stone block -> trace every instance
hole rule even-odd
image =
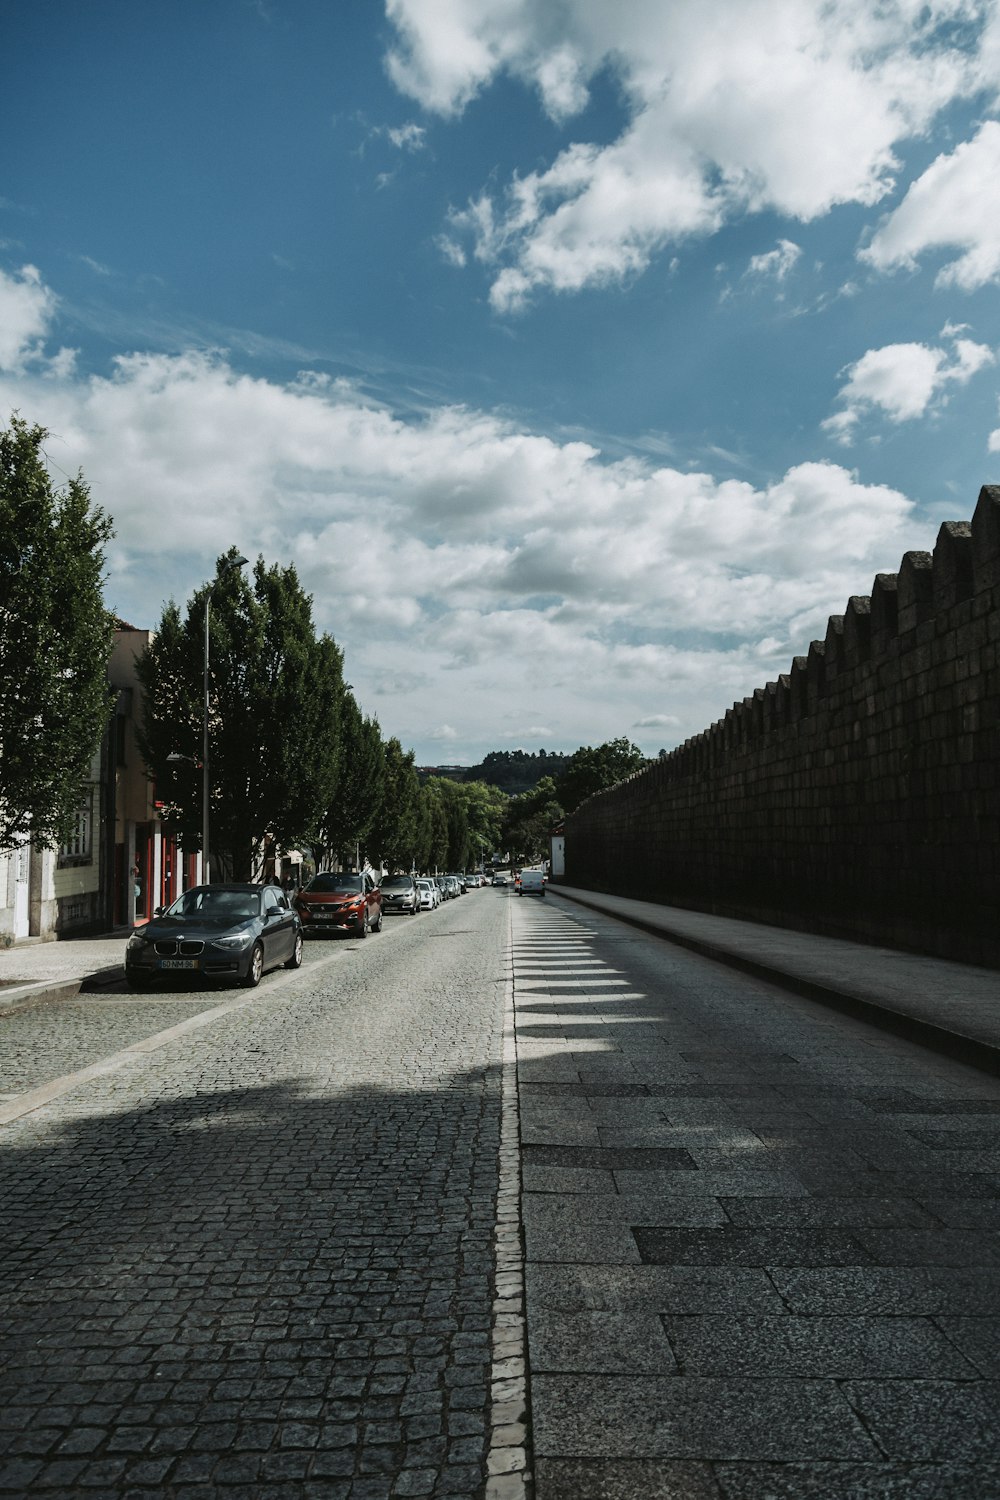
[[[939,613],[944,613],[954,605],[970,597],[974,589],[972,528],[969,522],[945,522],[940,527],[934,550],[932,571],[934,608]]]
[[[898,633],[904,635],[930,620],[934,609],[933,586],[933,558],[931,553],[922,551],[912,551],[905,553],[897,577],[898,613]]]

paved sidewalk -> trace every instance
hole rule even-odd
[[[561,884],[549,887],[550,893],[590,907],[664,937],[694,951],[773,982],[989,1072],[1000,1075],[1000,971],[936,959],[932,957],[594,892]]]
[[[98,976],[110,978],[122,972],[126,940],[131,929],[122,929],[113,933],[92,937],[50,942],[26,942],[0,951],[0,1010],[10,1009],[18,1005],[50,999],[68,998],[78,993],[84,981]]]

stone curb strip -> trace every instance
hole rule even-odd
[[[509,955],[504,987],[502,1106],[495,1256],[495,1288],[492,1325],[492,1375],[486,1487],[483,1500],[530,1500],[534,1492],[529,1458],[527,1344],[525,1305],[523,1231],[521,1217],[520,1138],[514,1012],[512,922],[508,919]]]
[[[59,980],[50,979],[13,986],[7,991],[0,989],[0,1014],[29,1004],[76,998],[84,986],[101,987],[123,977],[124,969],[121,963],[114,966],[94,971],[79,978]]]
[[[744,957],[725,947],[672,930],[669,925],[646,920],[637,915],[608,909],[597,899],[590,901],[579,895],[561,891],[557,886],[549,886],[551,893],[656,936],[710,959],[808,998],[995,1076],[1000,1075],[1000,1048],[990,1042],[969,1036],[841,989],[836,988],[779,967]]]

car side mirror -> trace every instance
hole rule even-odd
[[[165,908],[162,906],[157,906],[154,910],[154,916],[159,916],[163,915]]]

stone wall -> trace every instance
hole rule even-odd
[[[565,883],[1000,966],[1000,486],[982,489],[973,521],[942,524],[933,553],[907,552],[897,573],[877,575],[870,596],[855,597],[789,670],[742,701],[706,731],[616,787],[588,799],[567,822]]]

